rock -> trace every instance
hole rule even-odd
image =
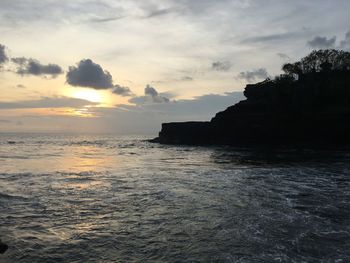
[[[305,145],[309,146],[332,145],[350,147],[350,67],[337,65],[332,71],[327,64],[327,70],[311,71],[303,73],[299,72],[299,77],[295,78],[291,75],[282,75],[272,80],[268,79],[259,83],[246,85],[244,94],[247,98],[219,113],[209,122],[196,122],[164,123],[158,137],[152,141],[167,144],[181,144],[204,145],[218,144],[243,146],[248,145],[290,145],[294,146]],[[350,53],[338,53],[348,58],[345,63],[350,63]],[[329,53],[321,51],[320,55]]]
[[[210,122],[179,122],[177,123],[163,123],[161,132],[159,133],[159,137],[155,139],[160,143],[167,144],[200,144],[208,141],[211,134],[211,127]]]
[[[0,239],[0,254],[4,254],[7,250],[8,249],[8,245],[7,245],[3,243],[2,242]]]

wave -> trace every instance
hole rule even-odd
[[[4,193],[1,193],[0,191],[0,202],[5,199],[8,200],[16,200],[14,199],[21,200],[27,200],[27,198],[22,196],[12,195]]]

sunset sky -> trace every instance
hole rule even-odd
[[[155,134],[160,128],[160,124],[165,121],[208,120],[217,112],[243,98],[241,93],[247,83],[259,81],[281,73],[281,65],[286,62],[298,60],[314,49],[335,48],[350,49],[350,25],[349,20],[350,0],[263,0],[164,0],[160,1],[134,0],[60,0],[0,0],[0,132],[87,132],[143,134]]]

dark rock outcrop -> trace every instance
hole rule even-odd
[[[3,244],[1,240],[0,241],[0,254],[4,254],[7,250],[8,248],[8,244],[7,246],[4,242]]]
[[[244,92],[247,99],[236,104],[219,113],[209,122],[164,123],[158,137],[154,141],[167,144],[182,144],[205,145],[214,144],[237,145],[256,145],[260,144],[271,145],[327,145],[350,146],[350,53],[336,50],[326,50],[322,51],[315,51],[299,63],[291,64],[293,69],[288,68],[287,74],[282,75],[272,80],[268,79],[260,83],[247,85]]]

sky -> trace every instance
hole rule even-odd
[[[281,67],[284,63],[296,61],[315,49],[336,48],[350,51],[350,22],[349,17],[350,1],[346,0],[168,0],[73,0],[0,0],[0,132],[71,132],[137,134],[157,134],[163,122],[194,120],[210,120],[216,113],[243,99],[242,91],[247,83],[253,83],[281,74]]]

